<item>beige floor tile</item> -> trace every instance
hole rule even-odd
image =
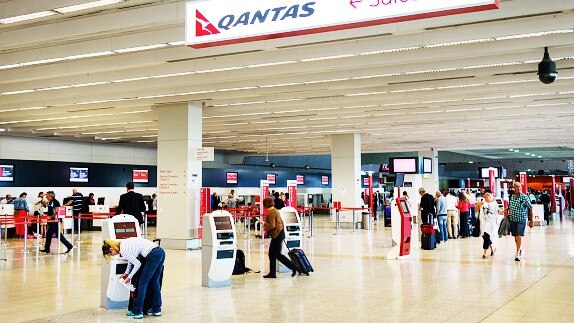
[[[432,251],[419,251],[417,237],[413,238],[413,256],[407,260],[385,260],[390,244],[390,229],[378,225],[371,231],[342,230],[342,234],[335,236],[333,226],[324,218],[316,217],[315,238],[304,237],[303,246],[316,271],[309,277],[291,278],[287,273],[269,282],[256,273],[232,277],[232,288],[210,289],[201,287],[201,251],[168,251],[163,289],[163,318],[153,318],[154,322],[270,322],[441,322],[513,322],[535,320],[572,321],[574,309],[568,301],[574,299],[574,224],[570,219],[547,227],[530,229],[525,238],[525,262],[514,262],[514,242],[509,238],[499,239],[496,256],[481,260],[481,239],[454,239]],[[37,320],[44,322],[134,322],[123,316],[123,311],[106,311],[99,307],[100,290],[101,234],[96,232],[82,235],[83,244],[68,255],[42,255],[33,250],[26,255],[19,253],[23,242],[11,239],[6,247],[0,245],[0,256],[5,255],[7,263],[0,262],[0,303],[2,307],[0,322],[15,322]],[[247,239],[240,228],[239,247],[246,252],[247,267],[266,273],[268,267],[266,252],[269,245],[253,238]]]

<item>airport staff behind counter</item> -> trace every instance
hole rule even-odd
[[[108,259],[119,254],[129,262],[126,271],[120,278],[125,280],[128,284],[137,271],[140,270],[141,262],[137,259],[140,255],[146,259],[138,284],[136,288],[137,291],[134,303],[133,310],[125,315],[132,316],[136,319],[143,319],[143,309],[144,301],[148,287],[149,287],[152,299],[152,306],[148,314],[154,316],[161,316],[161,309],[162,303],[161,294],[160,279],[165,258],[165,253],[163,249],[150,240],[138,237],[132,237],[121,241],[117,241],[109,239],[104,240],[102,251],[105,258]]]

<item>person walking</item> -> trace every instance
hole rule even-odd
[[[270,244],[268,254],[270,265],[270,270],[268,274],[263,276],[265,278],[276,278],[276,262],[278,261],[287,267],[292,270],[292,277],[294,277],[297,273],[295,264],[288,258],[282,254],[282,245],[285,238],[284,225],[279,212],[274,206],[274,200],[270,198],[265,198],[263,201],[263,207],[269,211],[266,221],[259,221],[264,227],[265,231],[269,232],[272,238]],[[276,195],[276,200],[279,198]]]
[[[490,250],[490,255],[494,256],[496,249],[496,243],[498,235],[498,214],[501,213],[498,208],[498,205],[494,199],[490,191],[484,191],[483,196],[484,200],[478,202],[476,207],[480,224],[481,235],[483,238],[483,253],[482,258],[486,260],[488,248]]]
[[[51,220],[57,219],[56,208],[60,207],[60,202],[55,199],[55,194],[52,190],[46,193],[46,197],[48,202],[48,209],[47,213],[48,217],[48,221],[53,221]],[[58,233],[58,222],[48,222],[47,225],[46,241],[43,249],[39,252],[50,253],[51,242],[54,235]],[[73,245],[61,234],[60,237],[60,242],[64,244],[67,248],[67,251],[63,253],[69,253],[73,249]]]
[[[533,226],[533,220],[532,207],[529,196],[521,192],[522,186],[520,182],[514,182],[513,186],[514,192],[509,198],[508,212],[509,216],[511,234],[515,237],[516,251],[515,261],[521,261],[523,258],[523,253],[521,240],[525,233],[526,224],[528,218],[528,225],[531,229]]]
[[[102,247],[103,256],[108,260],[112,257],[119,254],[129,262],[125,272],[119,277],[128,284],[142,266],[138,257],[140,256],[146,259],[136,288],[137,292],[132,310],[125,315],[138,319],[142,319],[144,302],[148,288],[151,296],[151,308],[147,314],[153,316],[161,316],[161,308],[162,304],[160,278],[162,273],[165,259],[165,252],[162,248],[151,241],[140,237],[133,237],[118,241],[108,239],[104,240]]]
[[[436,204],[437,216],[440,233],[441,241],[445,242],[448,240],[447,225],[446,226],[447,220],[447,204],[446,197],[438,190],[435,195],[436,199],[435,198]]]

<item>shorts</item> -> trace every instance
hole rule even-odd
[[[510,231],[513,237],[514,236],[524,236],[524,234],[526,226],[526,220],[520,222],[516,222],[510,221]]]

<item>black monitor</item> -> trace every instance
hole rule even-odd
[[[97,205],[104,205],[105,201],[105,197],[99,197],[97,201]]]
[[[62,202],[62,205],[66,205],[68,202],[72,200],[72,197],[70,196],[66,197],[65,197]]]

